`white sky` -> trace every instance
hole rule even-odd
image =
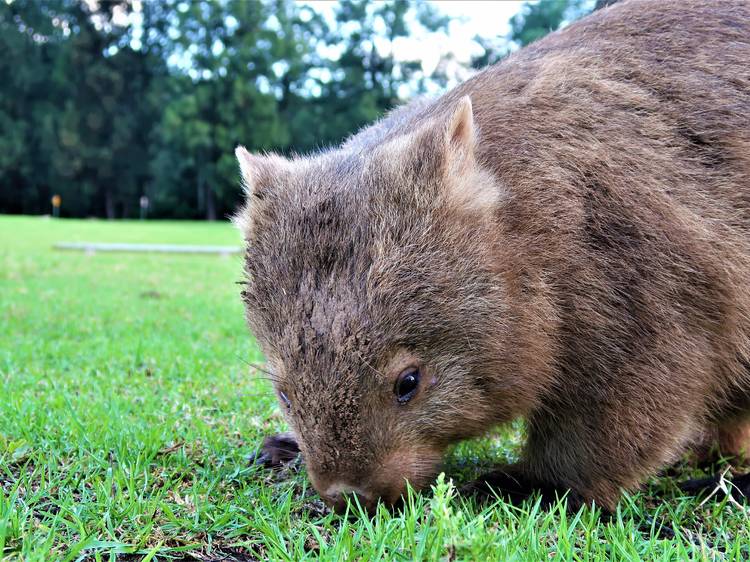
[[[443,14],[450,16],[451,20],[447,36],[441,33],[431,36],[402,38],[403,43],[409,43],[409,55],[412,59],[416,53],[419,60],[431,60],[436,52],[452,52],[461,60],[468,60],[472,55],[477,54],[477,47],[473,40],[476,35],[486,38],[508,35],[510,18],[518,12],[524,3],[523,0],[432,0],[428,1]],[[336,0],[304,0],[299,3],[308,5],[332,20],[334,10],[337,4]]]
[[[524,2],[508,0],[433,0],[429,2],[443,14],[448,15],[451,19],[447,33],[420,33],[417,27],[412,27],[413,35],[398,38],[393,45],[395,58],[402,60],[420,60],[425,73],[430,76],[443,56],[450,54],[455,62],[444,69],[452,84],[465,80],[471,72],[467,66],[473,56],[482,55],[482,48],[473,40],[477,36],[488,39],[506,36],[510,31],[509,19],[520,10]],[[308,5],[326,17],[332,23],[337,2],[333,0],[303,0],[299,3]],[[388,50],[382,43],[375,42],[380,51]],[[333,51],[330,55],[335,58]]]
[[[452,18],[447,39],[450,48],[460,59],[477,53],[472,48],[474,37],[478,35],[484,38],[489,38],[506,35],[510,32],[509,19],[518,12],[525,2],[519,1],[505,0],[501,1],[461,0],[440,0],[430,2],[442,12]],[[433,46],[428,43],[421,48],[427,55]]]

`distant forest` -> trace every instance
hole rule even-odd
[[[340,1],[328,16],[312,6],[280,0],[0,0],[0,213],[48,214],[53,194],[61,196],[61,217],[138,218],[142,195],[149,199],[148,217],[221,220],[235,209],[241,195],[233,149],[240,142],[253,151],[304,152],[335,144],[408,96],[444,89],[449,82],[445,64],[426,77],[419,62],[395,58],[387,46],[418,28],[427,33],[447,30],[449,22],[437,4],[399,0],[387,2]],[[527,4],[511,21],[509,37],[475,38],[482,51],[470,64],[479,68],[587,13],[595,4],[590,0],[546,0]]]

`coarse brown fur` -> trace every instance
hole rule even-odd
[[[335,149],[290,161],[274,156],[254,156],[237,149],[249,198],[238,219],[247,239],[245,299],[249,323],[269,360],[277,390],[288,395],[287,420],[298,440],[313,484],[330,503],[341,502],[341,492],[356,491],[367,503],[398,500],[406,480],[418,488],[432,481],[445,446],[521,416],[527,420],[528,438],[521,462],[480,480],[502,488],[510,481],[550,490],[571,490],[574,497],[612,509],[623,489],[630,490],[708,435],[719,435],[724,454],[738,454],[749,444],[750,366],[750,2],[634,0],[608,7],[508,57],[436,100],[409,103]],[[416,397],[402,405],[394,396],[394,382],[406,367],[419,367],[422,377]]]

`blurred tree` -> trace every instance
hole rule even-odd
[[[340,140],[364,124],[375,119],[398,101],[399,86],[414,81],[420,66],[415,62],[396,61],[393,51],[393,41],[408,34],[405,18],[414,7],[404,0],[378,5],[349,0],[339,4],[336,30],[329,29],[324,19],[309,7],[278,0],[266,2],[203,0],[188,3],[173,2],[178,19],[171,35],[179,63],[163,115],[152,170],[154,178],[151,194],[155,213],[216,219],[232,212],[239,201],[233,147],[244,143],[250,150],[305,151]],[[445,20],[422,6],[416,15],[434,29],[445,24]],[[322,56],[326,49],[342,51],[334,61]],[[191,193],[174,187],[179,186],[191,186]]]
[[[560,28],[561,24],[580,18],[586,11],[589,3],[584,0],[545,0],[544,2],[532,3],[525,3],[520,13],[513,16],[510,21],[511,29],[509,39],[519,46],[525,46]]]
[[[341,0],[329,19],[312,7],[287,0],[166,0],[142,2],[133,0],[0,0],[0,151],[0,212],[49,213],[52,193],[62,195],[62,216],[137,217],[141,195],[150,199],[149,216],[177,218],[220,218],[232,213],[240,199],[233,149],[239,143],[254,151],[306,152],[337,143],[405,98],[447,80],[438,72],[427,79],[418,60],[410,60],[404,47],[409,36],[447,30],[448,20],[430,3],[395,0],[375,3],[364,0]],[[582,14],[591,0],[551,0],[527,5],[512,22],[511,44],[522,45]],[[490,62],[507,51],[488,43],[482,63]]]
[[[281,116],[301,88],[306,69],[304,57],[308,49],[302,27],[313,24],[314,19],[300,20],[301,10],[288,3],[269,4],[242,0],[204,0],[187,4],[176,2],[178,20],[172,34],[175,45],[174,54],[180,61],[173,74],[169,99],[164,109],[153,167],[154,183],[152,196],[155,212],[196,218],[202,216],[211,220],[229,213],[234,209],[239,198],[233,149],[240,142],[252,150],[270,150],[288,146],[291,141],[289,123]]]
[[[142,53],[136,53],[129,46],[117,47],[125,30],[113,24],[112,19],[115,8],[127,9],[127,4],[104,3],[96,4],[76,3],[68,11],[73,17],[75,31],[72,39],[65,44],[63,64],[67,75],[75,78],[65,84],[64,102],[59,124],[59,147],[53,154],[53,162],[66,180],[67,193],[62,200],[73,201],[75,195],[81,207],[87,208],[85,213],[113,218],[117,215],[127,214],[128,202],[133,202],[138,193],[137,181],[143,160],[143,152],[138,143],[138,128],[143,125],[139,118],[139,102],[143,94]]]
[[[400,0],[384,3],[374,3],[363,0],[343,0],[338,4],[336,15],[337,27],[327,43],[339,46],[340,57],[327,62],[331,79],[323,85],[317,105],[325,110],[319,112],[327,117],[319,121],[321,127],[315,130],[322,145],[337,142],[346,134],[353,132],[376,119],[400,101],[399,89],[403,86],[413,93],[422,93],[425,87],[420,60],[398,60],[394,53],[396,41],[407,36],[414,31],[407,21],[414,20],[427,32],[446,30],[449,20],[437,12],[431,5]]]
[[[111,217],[127,215],[148,176],[147,171],[149,137],[154,110],[145,101],[151,69],[162,62],[145,51],[136,51],[123,41],[128,29],[114,24],[113,17],[117,10],[126,15],[131,5],[126,2],[83,3],[72,0],[58,0],[43,2],[18,0],[0,5],[0,40],[12,55],[0,60],[2,140],[11,150],[2,150],[4,161],[0,161],[1,209],[40,212],[49,210],[49,198],[53,190],[62,196],[62,213],[77,216],[95,215]]]
[[[62,26],[54,24],[49,11],[42,4],[29,2],[0,3],[0,64],[0,210],[7,212],[39,213],[42,207],[49,212],[50,188],[54,175],[49,166],[48,152],[54,147],[55,111],[55,100],[60,94],[60,76],[54,70],[64,36]]]

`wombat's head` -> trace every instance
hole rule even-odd
[[[340,506],[345,493],[355,493],[368,508],[381,499],[389,504],[400,498],[408,481],[416,489],[428,484],[436,474],[443,451],[449,443],[483,432],[495,422],[515,413],[511,381],[497,379],[504,366],[508,321],[505,289],[492,256],[497,244],[493,218],[503,195],[499,186],[474,158],[475,134],[469,97],[457,101],[450,110],[423,118],[411,131],[392,129],[369,147],[355,140],[334,151],[292,161],[276,156],[253,156],[240,146],[237,150],[248,201],[236,219],[245,236],[247,285],[243,293],[249,323],[268,360],[281,406],[299,442],[313,485],[330,505]]]

